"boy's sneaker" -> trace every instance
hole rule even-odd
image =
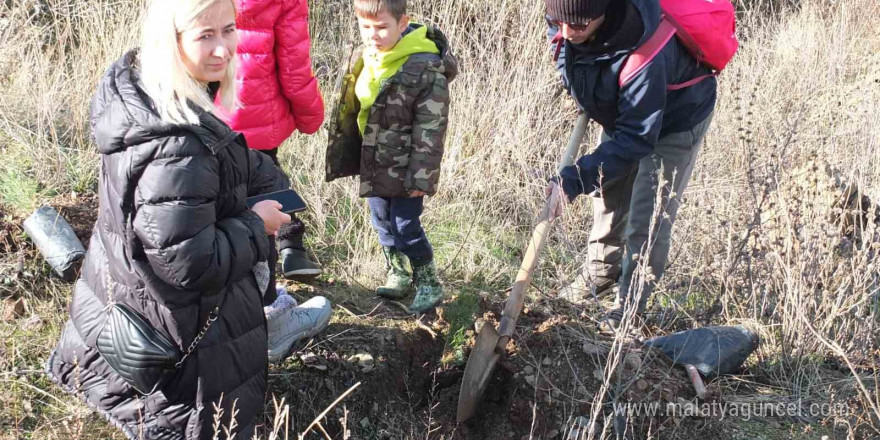
[[[387,271],[387,275],[385,284],[377,288],[377,295],[381,297],[392,299],[400,299],[407,295],[412,285],[412,277],[406,269],[405,257],[403,253],[394,247],[383,247],[383,253],[385,257]]]
[[[290,295],[282,295],[271,305],[263,308],[267,318],[268,344],[268,358],[270,363],[280,363],[292,352],[296,342],[313,337],[327,326],[332,315],[331,304],[325,297],[315,296],[297,307]]]
[[[322,268],[310,260],[304,250],[292,248],[285,248],[280,251],[279,257],[281,261],[282,273],[285,278],[296,280],[306,280],[315,278],[322,273]]]
[[[416,289],[416,293],[413,301],[409,308],[410,313],[418,314],[427,312],[431,310],[439,304],[443,297],[443,289],[438,278],[436,266],[433,260],[429,263],[421,266],[417,266],[413,268],[413,273]]]
[[[557,293],[557,298],[564,300],[574,305],[582,305],[593,300],[593,293],[591,289],[595,288],[596,297],[601,298],[608,295],[617,293],[619,286],[615,279],[598,276],[590,278],[591,287],[586,275],[582,274],[578,274],[572,283],[559,289]]]

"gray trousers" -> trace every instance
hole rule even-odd
[[[643,311],[657,281],[663,275],[670,247],[671,230],[675,221],[681,198],[690,178],[698,151],[712,119],[712,114],[690,130],[666,135],[659,139],[653,153],[634,165],[627,176],[603,184],[602,189],[591,194],[594,214],[589,240],[587,260],[583,269],[591,280],[597,277],[619,279],[620,284],[617,305],[638,304],[638,312]],[[611,139],[603,132],[601,142]]]

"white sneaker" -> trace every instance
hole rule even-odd
[[[290,295],[281,295],[272,305],[264,307],[267,319],[268,341],[268,357],[270,363],[279,363],[289,356],[295,343],[303,339],[311,338],[324,329],[329,323],[332,313],[330,301],[321,296],[315,296],[297,307]]]

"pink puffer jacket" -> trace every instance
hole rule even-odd
[[[261,150],[276,148],[296,130],[309,134],[316,132],[322,124],[324,116],[323,101],[311,68],[307,0],[236,0],[237,10],[237,26],[240,38],[237,54],[238,68],[236,82],[238,86],[238,103],[232,112],[223,112],[224,119],[235,130],[243,133],[250,148]]]

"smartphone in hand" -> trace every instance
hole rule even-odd
[[[304,211],[307,207],[301,197],[292,189],[287,189],[279,191],[263,194],[246,198],[246,204],[248,208],[252,208],[257,203],[264,200],[274,200],[282,204],[281,211],[288,214]]]

